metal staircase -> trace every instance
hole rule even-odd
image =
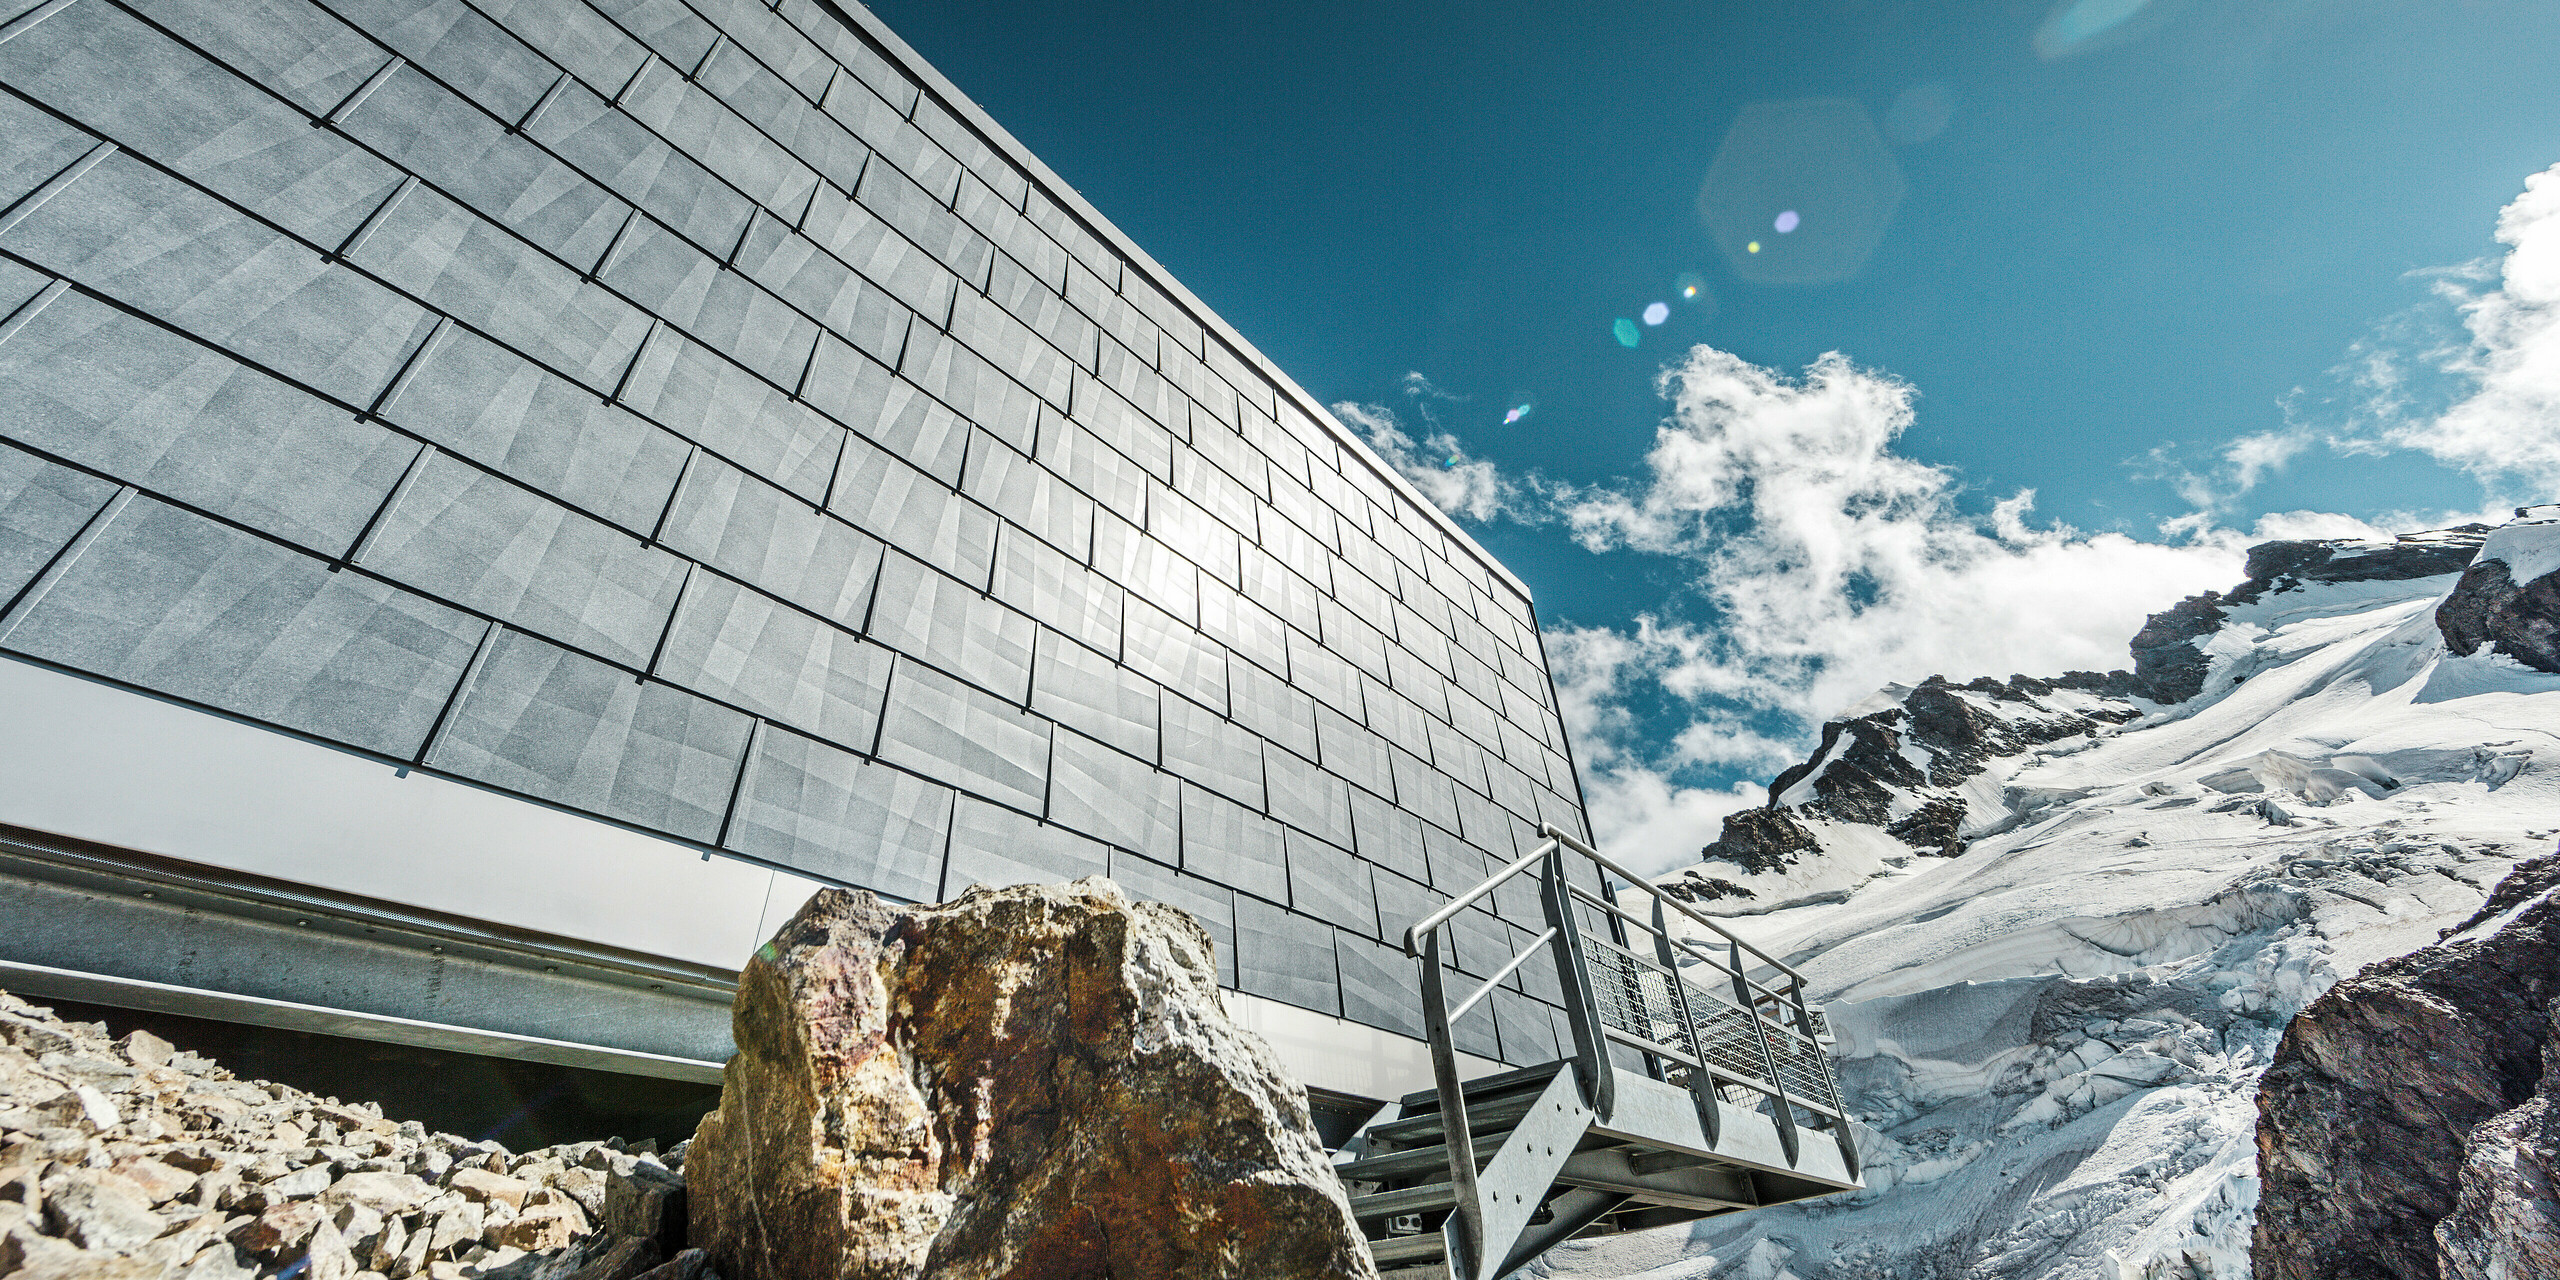
[[[1499,1280],[1571,1237],[1653,1228],[1861,1187],[1858,1161],[1832,1078],[1823,1016],[1804,1001],[1802,976],[1551,824],[1542,845],[1408,929],[1404,949],[1421,962],[1423,1013],[1437,1087],[1388,1106],[1345,1146],[1338,1167],[1381,1274],[1391,1280]],[[1572,1057],[1463,1081],[1450,1028],[1543,949],[1553,956],[1573,1042]],[[1443,938],[1457,914],[1515,876],[1538,876],[1548,926],[1453,1007],[1444,988]],[[1650,917],[1639,916],[1568,878],[1567,858],[1578,857],[1652,896]],[[1714,943],[1678,937],[1665,913],[1676,913]]]

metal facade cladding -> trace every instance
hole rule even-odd
[[[1411,1035],[1420,1025],[1402,927],[1535,844],[1541,821],[1588,834],[1530,603],[1522,588],[869,16],[805,0],[0,0],[0,646],[11,654],[807,875],[922,901],[988,882],[1104,874],[1201,918],[1240,989]],[[1551,975],[1523,972],[1469,1047],[1514,1062],[1554,1057]],[[1460,930],[1459,967],[1490,968],[1539,927],[1534,903],[1501,903]]]

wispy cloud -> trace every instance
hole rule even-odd
[[[2469,342],[2445,354],[2442,368],[2469,381],[2470,392],[2442,413],[2420,419],[2396,415],[2382,434],[2391,445],[2423,451],[2473,474],[2494,492],[2522,491],[2543,501],[2560,492],[2560,164],[2528,178],[2524,192],[2501,211],[2496,238],[2508,247],[2494,288],[2481,288],[2459,274],[2439,282],[2439,291],[2458,303]],[[2369,374],[2378,403],[2388,412],[2400,387],[2387,360]]]
[[[2408,273],[2429,285],[2429,299],[2378,322],[2327,375],[2323,387],[2295,390],[2285,405],[2287,423],[2339,454],[2372,457],[2403,451],[2421,452],[2470,474],[2483,488],[2481,513],[2494,518],[2512,506],[2560,497],[2560,164],[2528,178],[2523,192],[2500,211],[2496,234],[2505,254]],[[2439,522],[2461,518],[2438,512]]]
[[[1363,434],[1377,453],[1406,476],[1425,497],[1452,515],[1485,523],[1506,515],[1534,518],[1522,505],[1522,485],[1504,476],[1496,463],[1470,455],[1454,434],[1441,426],[1438,410],[1442,404],[1465,403],[1464,398],[1444,391],[1419,372],[1408,372],[1400,382],[1408,404],[1423,423],[1420,436],[1408,432],[1393,407],[1342,401],[1332,406],[1337,417]]]
[[[2137,478],[2166,481],[2184,502],[2199,512],[2222,513],[2268,478],[2281,473],[2292,460],[2322,443],[2320,434],[2304,426],[2292,425],[2240,436],[2214,449],[2211,461],[2200,469],[2189,462],[2177,442],[2166,442],[2149,450],[2135,472]]]

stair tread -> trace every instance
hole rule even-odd
[[[1456,1203],[1455,1190],[1449,1182],[1439,1182],[1352,1197],[1349,1204],[1356,1219],[1370,1219],[1451,1207]]]
[[[1381,1271],[1379,1280],[1450,1280],[1450,1272],[1444,1261],[1434,1261],[1426,1264]]]
[[[1351,1161],[1336,1166],[1337,1173],[1346,1181],[1377,1181],[1387,1178],[1445,1169],[1448,1165],[1448,1150],[1445,1142]],[[1477,1142],[1475,1152],[1479,1168],[1490,1163],[1501,1146],[1497,1138]]]
[[[1470,1105],[1466,1113],[1470,1131],[1480,1139],[1486,1139],[1489,1134],[1508,1130],[1509,1123],[1526,1114],[1536,1101],[1536,1095],[1521,1093]],[[1373,1126],[1368,1132],[1381,1140],[1400,1142],[1440,1134],[1443,1130],[1443,1118],[1436,1110],[1424,1114],[1406,1117]]]
[[[1558,1071],[1568,1065],[1564,1059],[1473,1079],[1462,1084],[1463,1093],[1471,1100],[1531,1088],[1542,1088]],[[1405,1108],[1437,1108],[1438,1092],[1434,1089],[1407,1094],[1401,1101]]]

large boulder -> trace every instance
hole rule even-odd
[[[2436,945],[2373,966],[2322,995],[2292,1021],[2260,1086],[2258,1142],[2261,1188],[2252,1261],[2259,1280],[2425,1280],[2555,1275],[2560,1206],[2551,1200],[2553,1107],[2560,1083],[2545,1063],[2554,1054],[2553,1017],[2560,1008],[2560,856],[2520,863],[2473,918]]]
[[[1066,885],[979,889],[943,906],[889,907],[867,893],[824,890],[757,952],[743,974],[733,1013],[738,1053],[727,1066],[719,1109],[704,1119],[687,1154],[689,1238],[729,1280],[902,1280],[923,1275],[990,1280],[1100,1280],[1104,1277],[1374,1277],[1374,1269],[1311,1122],[1303,1089],[1286,1076],[1267,1047],[1223,1016],[1210,938],[1187,914],[1131,901],[1098,877]]]
[[[2560,1277],[2560,1035],[2545,1027],[2542,1075],[2532,1098],[2475,1126],[2466,1140],[2454,1210],[2434,1228],[2443,1280],[2511,1280],[2526,1276]]]
[[[2437,623],[2449,650],[2466,657],[2486,647],[2541,671],[2560,673],[2560,505],[2519,509],[2517,520],[2495,531],[2437,610]]]

